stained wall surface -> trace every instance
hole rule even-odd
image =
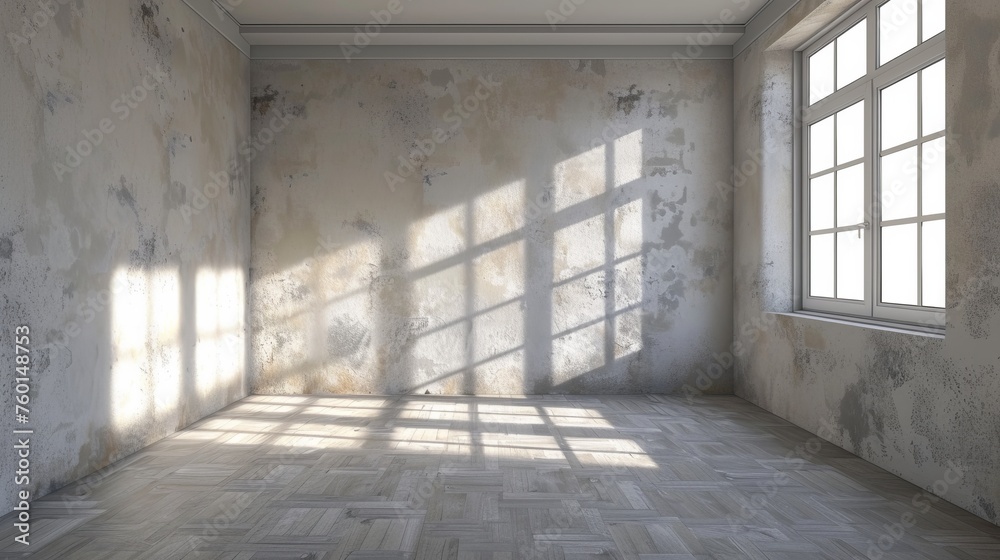
[[[0,90],[0,253],[1,363],[12,364],[15,327],[31,328],[30,423],[14,425],[13,370],[7,367],[0,405],[5,433],[16,427],[32,427],[30,485],[17,486],[10,470],[0,480],[0,512],[10,511],[17,489],[31,489],[33,499],[101,468],[245,395],[246,330],[245,300],[250,238],[248,172],[239,147],[249,133],[248,60],[182,2],[149,0],[51,1],[9,0],[1,3]],[[0,462],[6,470],[16,464],[12,441],[0,447]]]
[[[803,0],[776,26],[735,60],[736,139],[734,161],[746,171],[735,176],[735,316],[736,394],[823,437],[852,452],[991,521],[1000,523],[1000,378],[996,369],[1000,362],[1000,228],[1000,96],[1000,5],[991,0],[947,1],[948,206],[947,241],[947,323],[944,339],[771,313],[793,311],[792,69],[792,50],[856,2]],[[964,472],[959,482],[949,484],[944,473],[955,464]]]
[[[298,115],[253,164],[252,347],[251,390],[262,393],[496,394],[676,392],[712,363],[711,353],[732,340],[732,199],[715,187],[729,178],[732,161],[732,62],[588,61],[253,61],[252,116],[255,134],[283,126],[273,121],[273,113]],[[731,377],[720,370],[701,384],[710,392],[731,392]]]

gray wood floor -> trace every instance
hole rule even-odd
[[[31,553],[15,542],[9,516],[2,525],[0,556],[40,559],[428,559],[736,559],[1000,559],[1000,529],[940,500],[930,509],[913,505],[921,490],[733,396],[693,400],[656,396],[610,397],[253,397],[246,399],[100,473],[34,503]],[[915,526],[888,531],[909,513]]]

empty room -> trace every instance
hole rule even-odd
[[[0,558],[40,560],[849,560],[1000,560],[1000,2],[979,0],[3,0],[0,14],[0,361],[5,376],[0,396]]]

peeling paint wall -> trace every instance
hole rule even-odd
[[[797,317],[769,315],[765,313],[793,311],[792,214],[792,50],[855,2],[842,0],[804,0],[768,33],[738,57],[735,69],[736,139],[734,157],[737,166],[756,160],[737,184],[735,208],[735,330],[744,350],[737,355],[736,394],[813,432],[835,433],[834,443],[993,522],[1000,523],[1000,380],[998,376],[1000,328],[1000,159],[1000,26],[1000,5],[992,0],[947,1],[948,143],[948,304],[945,340]],[[965,471],[958,485],[939,484],[952,461]],[[763,317],[772,317],[765,328],[746,328]]]
[[[259,61],[252,62],[253,133],[282,128],[278,115],[293,116],[253,165],[253,212],[251,390],[263,393],[499,394],[675,392],[713,364],[712,352],[732,341],[732,197],[716,186],[728,182],[732,163],[732,62],[584,61],[409,61],[405,62]],[[701,384],[710,392],[731,392],[731,375],[726,371]]]
[[[33,499],[116,461],[245,395],[245,324],[250,215],[248,170],[238,148],[249,132],[249,61],[182,2],[160,0],[52,1],[7,0],[0,5],[4,43],[0,49],[0,97],[5,105],[0,113],[0,334],[0,362],[13,364],[13,330],[20,325],[30,326],[33,363],[30,377],[31,483]],[[12,442],[0,447],[0,462],[6,470],[0,485],[0,513],[11,510],[16,488],[10,468],[16,464]],[[5,433],[14,428],[12,368],[7,367],[0,399]]]

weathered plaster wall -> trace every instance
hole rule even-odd
[[[0,131],[0,304],[2,311],[0,361],[5,367],[0,402],[6,434],[13,428],[13,334],[16,326],[30,326],[32,354],[30,421],[32,498],[38,497],[113,462],[245,395],[245,288],[249,254],[249,187],[245,166],[218,189],[204,186],[240,159],[239,144],[249,133],[248,60],[181,2],[160,0],[52,1],[9,0],[0,3],[0,19],[4,40],[0,50]],[[15,496],[13,440],[0,447],[0,512],[10,511]]]
[[[254,132],[270,127],[274,110],[302,116],[253,164],[252,390],[264,393],[386,393],[477,394],[674,392],[712,363],[711,352],[731,341],[732,200],[715,187],[729,178],[732,161],[732,62],[584,61],[252,62]],[[731,392],[731,377],[721,374],[706,390]]]
[[[792,220],[792,51],[854,1],[801,1],[785,19],[738,57],[735,69],[736,132],[735,159],[737,166],[746,165],[747,177],[737,174],[735,205],[735,328],[737,335],[736,390],[737,394],[816,433],[834,434],[833,442],[995,523],[1000,521],[1000,377],[996,374],[1000,359],[1000,229],[1000,96],[1000,5],[992,0],[948,0],[948,142],[948,308],[945,340],[803,318],[761,314],[793,311]],[[952,461],[965,469],[961,483],[935,487]]]

